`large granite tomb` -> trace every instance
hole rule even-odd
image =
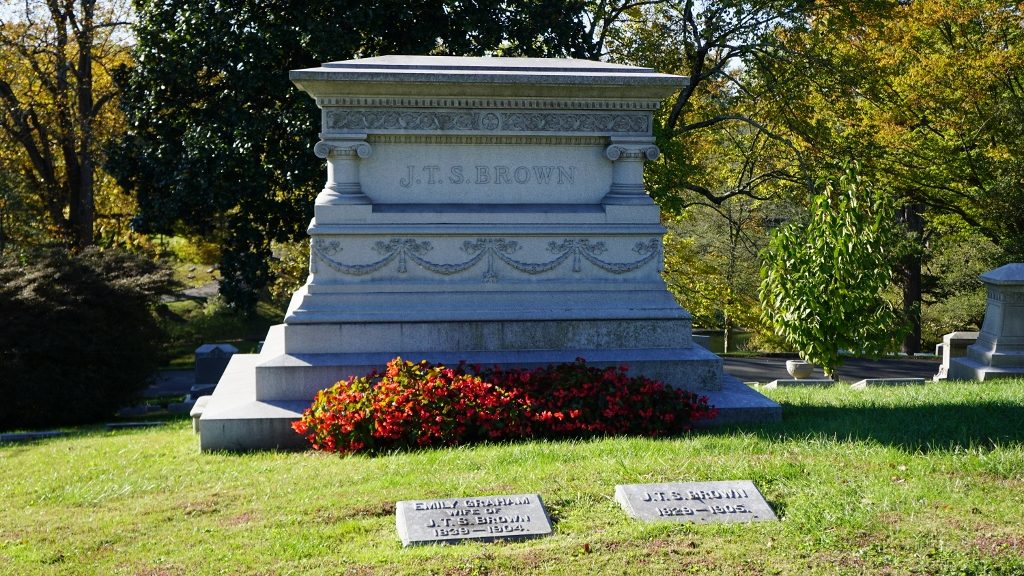
[[[304,441],[289,428],[317,391],[347,377],[380,368],[395,355],[411,360],[530,366],[584,359],[598,365],[628,364],[632,370],[709,396],[719,408],[740,407],[722,421],[779,419],[779,406],[723,376],[721,359],[692,342],[690,315],[675,302],[660,276],[663,261],[660,211],[643,189],[643,164],[659,156],[652,133],[652,116],[663,98],[685,85],[685,78],[609,63],[573,60],[388,56],[324,64],[321,68],[291,71],[291,81],[315,99],[321,110],[322,131],[313,151],[327,162],[327,183],[317,198],[310,228],[310,275],[307,283],[294,295],[283,323],[272,328],[259,355],[235,355],[199,422],[202,450],[298,447]]]

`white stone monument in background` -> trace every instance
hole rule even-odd
[[[975,342],[967,347],[965,356],[951,358],[948,364],[947,378],[953,380],[976,380],[983,381],[998,378],[1024,378],[1024,263],[1011,263],[985,273],[979,277],[987,286],[986,310],[983,324]]]
[[[295,447],[305,442],[289,428],[318,390],[350,376],[378,369],[395,356],[417,361],[533,366],[584,359],[598,365],[628,364],[632,370],[706,395],[723,410],[719,421],[779,419],[780,407],[723,374],[721,359],[691,341],[690,315],[674,301],[659,274],[663,262],[660,211],[643,189],[643,165],[659,156],[652,134],[652,115],[663,99],[686,84],[685,78],[615,64],[569,60],[390,56],[332,63],[291,73],[292,82],[315,98],[322,112],[322,133],[313,151],[327,162],[327,184],[315,201],[315,215],[309,228],[311,252],[309,281],[294,295],[283,324],[272,328],[259,355],[235,355],[199,422],[202,450]]]

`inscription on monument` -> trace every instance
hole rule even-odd
[[[449,543],[465,540],[492,541],[499,539],[522,539],[549,535],[552,531],[551,524],[539,495],[535,494],[508,495],[429,500],[400,501],[396,505],[396,526],[404,546],[435,543]]]
[[[521,185],[575,185],[576,167],[556,165],[540,166],[478,165],[473,166],[455,165],[450,166],[432,165],[408,165],[398,183],[403,188],[410,188],[418,185],[461,184],[485,185],[489,184],[502,185],[516,184]]]
[[[736,481],[616,485],[616,500],[631,517],[644,521],[664,521],[706,523],[725,523],[767,521],[778,520],[752,481]]]

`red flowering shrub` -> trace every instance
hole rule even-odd
[[[506,389],[519,391],[527,404],[534,437],[577,437],[613,434],[655,436],[676,434],[689,430],[696,420],[714,418],[718,411],[708,405],[707,399],[690,392],[673,388],[662,382],[641,376],[628,376],[626,366],[602,368],[587,365],[582,358],[573,363],[554,365],[530,370],[497,368],[480,372],[482,378]]]
[[[318,393],[311,406],[293,426],[297,432],[307,437],[314,449],[347,453],[363,450],[376,451],[403,447],[451,445],[480,440],[522,436],[525,430],[526,419],[523,404],[516,399],[516,395],[464,372],[422,362],[415,364],[396,358],[388,364],[385,372],[350,378]]]
[[[314,449],[347,453],[363,450],[376,451],[394,448],[459,444],[473,441],[539,437],[555,438],[618,434],[656,436],[679,433],[688,430],[696,420],[713,418],[717,411],[706,403],[708,399],[641,376],[628,377],[625,367],[601,368],[587,366],[584,361],[532,369],[467,369],[463,364],[454,369],[422,362],[415,364],[397,358],[388,364],[386,371],[343,381],[321,392],[293,428],[309,440]]]

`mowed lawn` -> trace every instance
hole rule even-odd
[[[986,383],[945,383],[854,391],[842,386],[769,391],[784,407],[784,423],[724,430],[700,430],[684,437],[661,439],[627,438],[489,445],[350,457],[311,453],[200,454],[189,422],[180,419],[160,428],[112,432],[84,429],[69,437],[0,446],[0,574],[137,574],[142,575],[261,574],[641,574],[1024,574],[1024,380]],[[395,529],[394,504],[397,500],[523,493],[540,493],[554,522],[554,535],[529,541],[402,548]],[[752,479],[782,521],[740,525],[645,524],[628,518],[613,499],[615,484]]]

